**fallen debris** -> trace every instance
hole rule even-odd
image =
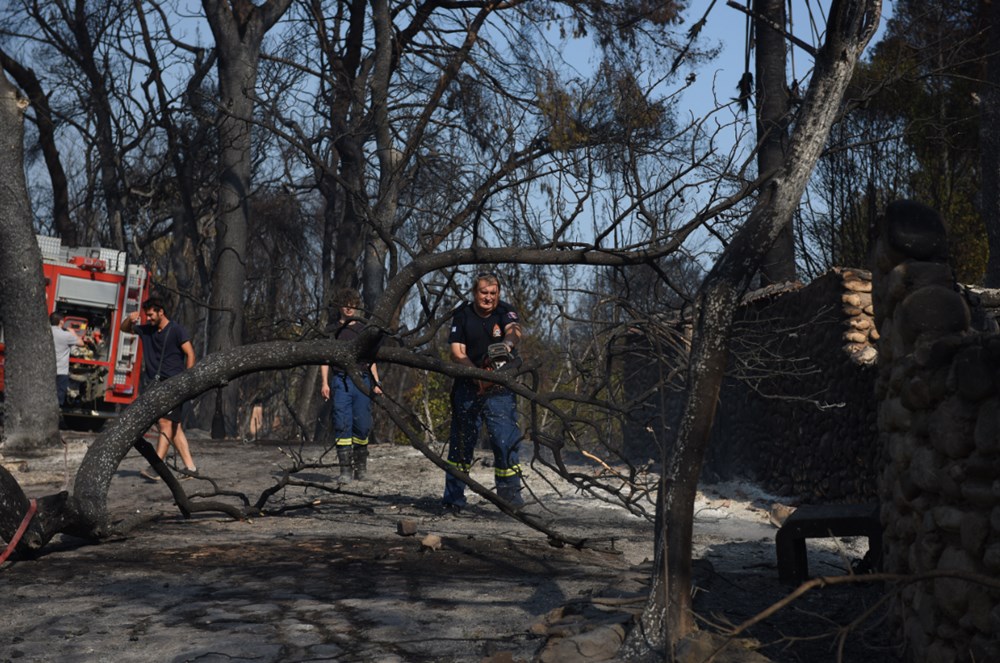
[[[415,520],[405,519],[397,522],[397,534],[401,536],[414,536],[418,530],[418,524]]]
[[[441,549],[443,541],[440,536],[433,534],[427,534],[421,541],[421,549],[424,550],[437,551]]]

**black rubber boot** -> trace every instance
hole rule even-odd
[[[353,450],[353,457],[354,469],[353,478],[357,480],[365,480],[367,477],[367,461],[369,453],[367,445],[354,445]]]
[[[352,448],[349,446],[337,446],[337,455],[340,468],[340,474],[337,480],[341,484],[350,483],[353,479],[353,461]]]
[[[499,497],[510,504],[513,508],[519,508],[525,505],[525,501],[521,495],[521,486],[498,486],[496,492]]]

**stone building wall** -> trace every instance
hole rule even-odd
[[[722,390],[705,472],[715,478],[753,478],[769,491],[811,502],[857,501],[874,499],[877,484],[874,386],[877,353],[873,345],[878,336],[873,323],[870,272],[857,269],[834,269],[805,286],[800,284],[772,287],[749,294],[738,313],[734,329],[733,360]],[[632,460],[660,459],[653,430],[669,444],[683,402],[684,352],[654,353],[644,339],[632,338],[625,356],[625,383],[641,406],[632,409],[625,431],[625,454]]]
[[[873,297],[877,326],[881,329],[878,427],[886,462],[880,481],[886,571],[913,575],[954,572],[1000,578],[1000,334],[972,330],[973,314],[947,263],[947,244],[943,222],[933,210],[902,200],[889,206],[880,230],[875,256]],[[901,590],[897,613],[910,660],[933,662],[1000,661],[1000,593],[964,579],[943,577],[932,580],[908,583]]]
[[[870,272],[856,269],[834,269],[803,287],[752,294],[735,319],[732,362],[721,393],[706,470],[722,478],[749,477],[771,492],[814,503],[871,500],[877,485],[874,385],[877,353],[872,344],[878,337],[872,317]]]
[[[674,320],[667,320],[655,325],[632,329],[614,349],[614,361],[620,362],[622,369],[622,381],[627,401],[623,420],[622,453],[628,460],[638,463],[649,461],[659,463],[662,459],[661,445],[670,443],[674,436],[674,430],[683,406],[683,393],[686,380],[687,354],[690,348],[690,325]]]

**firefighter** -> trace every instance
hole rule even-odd
[[[372,422],[370,393],[382,394],[376,363],[362,363],[357,366],[366,388],[361,389],[348,374],[338,368],[325,364],[321,366],[321,393],[324,400],[333,399],[332,417],[337,455],[340,468],[339,483],[348,483],[354,479],[363,480],[367,475],[368,445]],[[337,293],[336,300],[339,305],[339,319],[335,326],[334,338],[341,340],[351,340],[360,335],[367,325],[355,316],[361,305],[361,295],[354,289],[344,288]]]
[[[464,377],[454,379],[451,395],[452,414],[447,463],[468,474],[483,418],[486,424],[490,444],[494,457],[495,483],[497,495],[515,508],[525,505],[521,493],[521,471],[518,454],[522,435],[517,422],[515,394],[505,387]],[[472,291],[472,300],[459,307],[454,314],[448,340],[452,361],[464,366],[502,370],[516,366],[516,347],[522,336],[518,313],[510,304],[500,300],[500,284],[496,274],[483,272],[475,276]],[[458,513],[466,506],[465,483],[446,472],[443,505],[446,511]]]

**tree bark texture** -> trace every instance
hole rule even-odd
[[[253,110],[261,43],[267,31],[287,9],[291,0],[271,0],[257,7],[247,0],[239,0],[229,3],[218,0],[204,0],[203,5],[217,45],[220,100],[218,126],[220,145],[220,170],[215,245],[215,256],[210,303],[208,352],[212,354],[242,345],[244,317],[244,303],[252,161],[251,148]],[[237,385],[228,385],[217,392],[212,425],[213,437],[237,435]]]
[[[331,104],[331,124],[337,137],[335,143],[339,173],[339,217],[335,235],[336,251],[334,258],[332,292],[344,287],[358,288],[360,284],[360,264],[363,253],[365,235],[369,233],[368,216],[368,192],[365,182],[365,159],[363,145],[369,136],[369,131],[358,121],[365,116],[365,91],[371,64],[364,58],[362,47],[366,22],[367,3],[362,0],[352,0],[350,13],[351,19],[346,39],[347,49],[340,55],[330,54],[335,69],[333,100]]]
[[[3,325],[5,346],[4,363],[4,454],[30,455],[61,443],[58,431],[58,409],[55,384],[55,355],[45,302],[41,252],[35,238],[24,172],[24,115],[27,103],[0,68],[0,233],[0,321]]]
[[[43,154],[52,187],[52,202],[53,226],[65,245],[76,247],[79,243],[77,229],[70,216],[69,194],[67,177],[61,161],[56,141],[56,126],[49,106],[48,99],[34,71],[9,57],[6,53],[0,50],[0,65],[4,68],[27,95],[34,110],[35,123],[38,131],[38,142]]]
[[[360,284],[359,271],[360,258],[363,254],[364,239],[369,227],[366,223],[368,208],[364,185],[364,158],[357,137],[345,136],[336,141],[340,156],[341,180],[349,184],[342,197],[342,213],[336,235],[336,252],[333,279],[334,292],[341,287],[357,288]]]
[[[323,277],[323,290],[320,304],[321,308],[321,324],[325,323],[326,310],[330,307],[335,289],[334,282],[336,246],[336,235],[342,213],[340,202],[342,192],[337,183],[334,174],[340,159],[336,157],[336,150],[332,150],[332,157],[336,158],[335,163],[329,168],[325,170],[319,168],[315,170],[317,178],[319,191],[324,200],[321,264],[321,273]]]
[[[388,110],[389,87],[392,73],[393,31],[390,11],[387,0],[372,0],[372,14],[377,48],[372,69],[371,84],[372,112],[379,169],[379,195],[374,210],[372,222],[377,226],[366,241],[363,274],[364,294],[366,307],[370,310],[381,297],[386,277],[386,263],[390,253],[390,243],[385,239],[390,235],[397,213],[402,184],[404,164],[394,144]]]
[[[688,391],[673,453],[666,471],[664,514],[657,526],[663,529],[666,552],[658,551],[658,559],[667,559],[665,564],[655,566],[653,588],[666,581],[666,592],[653,592],[641,621],[643,628],[635,629],[626,646],[633,652],[644,648],[670,652],[678,642],[694,630],[691,591],[691,548],[694,504],[697,487],[715,413],[716,404],[728,356],[728,346],[734,309],[778,234],[789,224],[839,111],[856,63],[879,23],[881,0],[836,0],[831,7],[825,42],[817,55],[814,71],[793,131],[784,163],[767,185],[743,227],[737,233],[702,284],[696,299],[698,313],[689,362]],[[646,643],[636,643],[636,638],[644,638]]]
[[[784,161],[788,140],[788,126],[790,118],[789,91],[786,79],[787,52],[785,36],[778,28],[786,25],[785,0],[754,0],[753,7],[756,17],[754,25],[756,55],[755,60],[758,157],[758,173],[764,175],[780,167]],[[792,225],[788,224],[781,231],[765,257],[760,272],[762,285],[792,281],[796,279],[794,235]]]

